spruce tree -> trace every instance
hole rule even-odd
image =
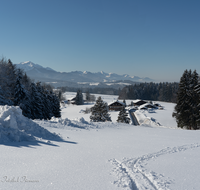
[[[40,94],[37,89],[35,84],[33,83],[31,83],[31,111],[32,119],[43,119],[43,114],[42,109],[43,111],[43,106]]]
[[[5,93],[2,89],[0,85],[0,105],[13,105],[13,102],[10,100],[5,98],[6,96],[5,97]]]
[[[125,107],[126,107],[126,102],[124,98],[123,102]]]
[[[127,114],[126,110],[124,106],[123,107],[119,113],[118,117],[117,122],[124,123],[125,123],[129,124],[130,122],[130,118],[128,116],[128,112]]]
[[[53,111],[53,105],[52,101],[53,103],[53,98],[49,91],[47,90],[46,89],[44,94],[45,96],[44,104],[45,106],[45,110],[44,114],[45,118],[49,119],[50,121],[51,117],[53,117],[54,116]]]
[[[26,117],[34,119],[32,118],[34,118],[32,114],[33,113],[32,108],[32,101],[30,95],[27,93],[25,97],[20,105],[21,110],[22,108],[22,114]]]
[[[107,103],[103,102],[104,101],[100,98],[102,97],[98,97],[98,99],[97,99],[95,104],[91,109],[91,113],[90,120],[96,122],[100,122],[111,121],[110,114],[108,112],[108,107]]]
[[[81,90],[78,90],[77,93],[75,100],[75,104],[78,105],[83,105],[84,104],[83,100],[83,96]]]
[[[86,100],[87,102],[91,101],[90,95],[91,96],[88,90],[85,95],[86,96]]]
[[[56,95],[52,93],[52,100],[53,102],[52,103],[53,107],[52,105],[52,110],[53,116],[57,117],[57,118],[61,117],[60,103],[59,99]]]
[[[200,82],[198,79],[198,83],[195,87],[195,91],[197,95],[197,109],[196,107],[197,111],[198,117],[197,119],[197,123],[199,127],[197,128],[200,128]]]
[[[200,114],[199,113],[200,107],[199,94],[198,94],[196,89],[198,86],[199,82],[199,78],[198,74],[195,69],[195,71],[192,73],[190,83],[190,88],[191,88],[189,96],[190,98],[188,102],[188,103],[190,107],[189,124],[190,124],[189,126],[193,129],[198,129],[199,127]]]
[[[175,107],[175,109],[172,115],[172,116],[176,118],[177,123],[180,128],[194,129],[198,129],[199,115],[199,101],[198,94],[195,89],[198,83],[198,75],[195,70],[192,74],[191,70],[185,70],[180,80],[179,87],[177,94],[177,103]]]
[[[22,86],[21,81],[22,77],[20,73],[19,72],[17,79],[16,78],[15,88],[14,101],[14,105],[16,106],[20,105],[21,101],[22,102],[26,95],[23,85]]]
[[[31,79],[27,76],[26,72],[22,77],[21,82],[23,84],[24,88],[26,91],[30,91]]]

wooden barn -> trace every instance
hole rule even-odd
[[[113,102],[108,105],[110,111],[120,111],[124,106],[125,108],[125,104],[123,102],[119,102],[118,100],[114,102]]]

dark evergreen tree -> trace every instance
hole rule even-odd
[[[43,106],[40,94],[37,89],[35,84],[33,83],[31,83],[31,95],[30,93],[31,97],[31,111],[32,119],[43,119],[43,114],[42,109],[43,111]]]
[[[31,79],[27,76],[26,72],[22,77],[21,82],[23,84],[24,88],[26,91],[30,91]]]
[[[126,102],[124,98],[123,102],[125,107],[126,107]]]
[[[175,109],[172,115],[174,118],[175,116],[178,126],[178,127],[190,129],[198,129],[199,117],[200,119],[199,112],[199,100],[197,91],[195,90],[198,84],[198,75],[195,70],[192,74],[191,70],[185,70],[180,80],[179,87],[177,95],[177,103],[175,107]]]
[[[10,100],[5,98],[5,95],[2,89],[1,90],[1,85],[0,87],[0,105],[12,105],[13,102]]]
[[[81,90],[78,90],[76,95],[75,104],[78,105],[83,105],[84,104],[83,100],[83,96]]]
[[[196,99],[197,103],[196,110],[196,114],[200,115],[200,83],[199,79],[198,78],[198,83],[194,88],[194,90],[198,97]],[[200,116],[199,116],[197,120],[198,126],[199,129],[200,127]]]
[[[21,83],[22,76],[21,73],[19,73],[17,78],[16,81],[15,88],[14,103],[15,106],[19,106],[21,102],[22,102],[26,95],[23,85]]]
[[[6,73],[6,78],[5,82],[8,90],[8,98],[13,101],[15,92],[15,89],[16,77],[19,76],[20,73],[20,75],[24,72],[20,69],[16,69],[16,65],[13,64],[10,59],[8,59]]]
[[[9,100],[12,101],[14,100],[14,91],[16,79],[16,68],[14,64],[9,60],[10,61],[6,61],[3,57],[0,61],[0,84],[1,88],[4,93],[4,98]]]
[[[111,121],[110,114],[108,112],[108,107],[107,103],[103,102],[104,101],[100,98],[102,97],[98,97],[98,99],[97,99],[95,104],[91,109],[91,113],[90,120],[96,122],[100,122]]]
[[[42,119],[47,119],[46,115],[45,112],[46,114],[45,100],[46,96],[45,96],[43,87],[41,86],[41,82],[37,82],[35,88],[36,86],[36,89],[37,93],[40,98],[39,103],[40,101],[40,107],[42,114]]]
[[[124,106],[121,111],[119,113],[118,117],[117,122],[124,123],[125,123],[129,124],[130,122],[130,118],[128,116],[128,112],[127,114],[126,110]]]
[[[56,95],[52,93],[51,95],[52,97],[52,110],[53,116],[57,117],[57,118],[61,117],[60,103],[59,99]]]
[[[86,91],[85,97],[86,95],[86,101],[89,102],[90,100],[90,95],[89,91]]]
[[[32,104],[32,101],[30,96],[27,92],[26,95],[21,104],[20,105],[21,110],[22,108],[22,113],[25,117],[32,118],[33,120],[32,112],[33,114],[32,106],[31,108]]]
[[[199,124],[200,124],[199,121],[200,117],[199,112],[200,108],[199,99],[200,101],[199,97],[198,92],[197,94],[196,88],[198,85],[199,81],[199,77],[196,71],[196,70],[192,73],[191,77],[190,82],[189,81],[190,85],[189,99],[188,103],[190,107],[189,122],[190,123],[189,126],[193,129],[198,129],[200,127]]]
[[[189,79],[191,76],[191,71],[189,74],[188,70],[185,70],[180,80],[179,87],[177,94],[177,103],[175,107],[175,109],[172,116],[175,117],[178,125],[178,127],[184,128],[182,127],[188,126],[189,122],[189,117],[188,117],[190,113],[189,112],[189,108],[190,108],[188,104],[188,98],[189,100],[188,92],[190,91],[189,86]]]
[[[45,113],[45,118],[50,119],[54,116],[53,111],[53,104],[52,106],[53,99],[49,91],[47,90],[45,90],[45,94],[44,94],[46,98],[45,97],[44,104],[46,109],[45,110],[44,115]]]

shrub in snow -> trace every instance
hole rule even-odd
[[[90,120],[96,122],[100,122],[111,121],[110,114],[108,112],[108,108],[107,103],[103,102],[104,101],[100,98],[102,97],[98,97],[97,101],[96,99],[96,103],[91,109],[91,113]]]
[[[61,139],[58,135],[50,133],[50,132],[37,124],[31,120],[22,115],[22,111],[17,105],[16,107],[12,106],[6,106],[0,106],[0,143],[8,142],[13,141],[29,141],[36,140],[37,137],[50,140],[61,140]]]
[[[86,107],[86,108],[84,111],[83,109],[83,113],[87,114],[91,113],[91,108]]]

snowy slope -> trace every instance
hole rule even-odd
[[[200,131],[190,131],[177,129],[171,114],[173,110],[174,104],[159,102],[165,108],[154,112],[138,111],[146,117],[154,118],[161,126],[147,125],[136,126],[116,123],[118,112],[111,112],[112,122],[104,123],[89,123],[89,114],[85,114],[81,111],[90,105],[77,106],[67,105],[62,109],[62,119],[56,119],[54,118],[50,121],[34,121],[40,126],[50,131],[49,132],[58,134],[65,141],[57,141],[53,139],[36,139],[33,141],[13,142],[1,143],[0,150],[2,152],[0,160],[1,175],[0,178],[0,189],[19,190],[25,189],[34,190],[64,190],[69,189],[78,190],[82,189],[87,190],[105,190],[170,189],[178,190],[187,189],[200,189],[200,183],[197,176],[200,175],[198,158],[200,155],[200,143],[199,136]],[[100,95],[105,101],[110,102],[117,97]],[[67,93],[68,97],[74,95],[73,93]]]

